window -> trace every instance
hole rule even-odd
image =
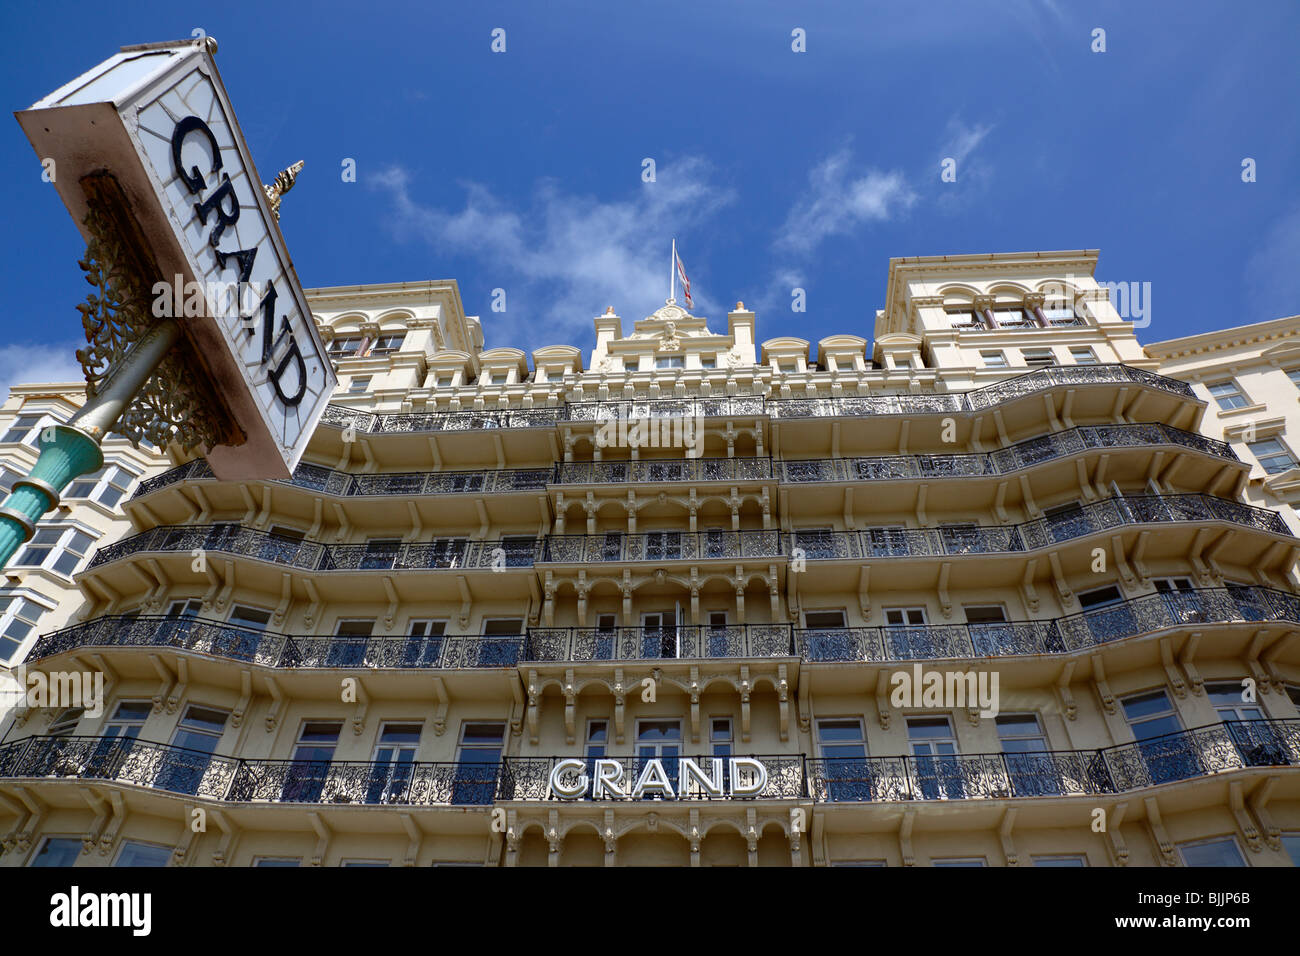
[[[349,383],[348,394],[358,394],[368,392],[372,380],[372,376],[354,376]]]
[[[841,609],[835,610],[825,610],[805,611],[804,616],[806,629],[841,629],[846,627],[846,618],[845,611]]]
[[[336,721],[307,721],[302,724],[293,757],[294,761],[308,761],[315,762],[332,760],[343,723]]]
[[[1071,357],[1076,365],[1093,365],[1098,364],[1097,356],[1091,347],[1085,346],[1072,346],[1070,349]]]
[[[867,754],[866,743],[861,720],[856,718],[834,718],[817,720],[817,736],[820,753],[823,758],[835,760],[864,760]]]
[[[965,797],[965,781],[957,758],[958,748],[949,718],[945,716],[931,717],[910,717],[906,719],[907,732],[918,784],[923,799],[961,799]]]
[[[585,748],[585,754],[589,762],[598,758],[602,758],[606,755],[609,739],[608,720],[588,720]]]
[[[716,356],[701,356],[700,361],[702,369],[715,369],[717,366],[717,361]]]
[[[522,634],[523,624],[523,619],[485,619],[482,624],[483,630],[483,636],[516,636]]]
[[[345,867],[380,868],[386,868],[390,866],[390,862],[378,860],[352,859],[340,861],[340,866]]]
[[[731,718],[727,717],[719,718],[715,717],[710,720],[710,748],[712,756],[717,757],[729,758],[733,752],[733,735]]]
[[[1233,379],[1212,383],[1207,383],[1207,387],[1211,395],[1222,410],[1231,410],[1246,407],[1250,403]]]
[[[981,357],[985,367],[994,368],[1002,368],[1007,367],[1007,361],[1004,352],[1000,350],[986,350],[980,352]]]
[[[1278,474],[1296,466],[1295,459],[1280,439],[1270,438],[1254,442],[1247,443],[1252,452],[1268,474]]]
[[[366,803],[388,804],[407,802],[406,792],[413,777],[414,764],[422,732],[422,724],[417,722],[386,722],[381,725],[379,738],[373,756],[373,763],[377,766],[371,773]]]
[[[84,708],[69,708],[58,714],[51,722],[47,730],[47,736],[69,736],[73,735],[84,713]]]
[[[52,416],[45,414],[20,414],[13,422],[6,433],[0,439],[0,443],[18,442],[30,445],[35,445],[42,425],[56,421]]]
[[[1178,849],[1184,863],[1187,867],[1243,867],[1247,865],[1234,838],[1229,836],[1214,839],[1178,844]]]
[[[258,630],[265,630],[271,619],[271,612],[262,609],[240,605],[235,605],[229,615],[228,622],[237,626]]]
[[[373,538],[366,541],[364,553],[360,556],[360,569],[383,569],[392,568],[402,544],[400,538]]]
[[[38,528],[16,561],[15,565],[44,567],[65,576],[71,576],[83,559],[95,539],[85,532],[73,528],[55,526]]]
[[[1000,605],[980,605],[976,606],[962,606],[968,624],[978,625],[983,624],[995,624],[1006,623],[1007,619],[1004,607]]]
[[[680,356],[661,356],[656,358],[656,369],[680,369],[684,368],[684,357]]]
[[[1080,324],[1073,306],[1059,303],[1057,304],[1045,304],[1042,309],[1042,313],[1049,326],[1066,326]]]
[[[680,754],[682,737],[681,732],[681,722],[677,720],[643,720],[637,723],[637,756],[643,761],[654,759],[662,760],[668,778],[675,783],[677,778],[677,758]]]
[[[944,858],[932,860],[932,866],[937,867],[985,867],[987,864],[985,858],[981,857],[971,857],[969,858]]]
[[[489,376],[489,382],[493,385],[503,385],[507,384],[509,376],[509,372],[491,372]]]
[[[253,867],[301,867],[301,858],[278,857],[256,857],[253,862]]]
[[[1053,350],[1049,348],[1034,348],[1032,349],[1022,349],[1021,353],[1026,365],[1032,367],[1039,367],[1052,366],[1056,364],[1056,360]]]
[[[335,338],[329,345],[327,349],[328,355],[335,358],[342,358],[359,355],[364,339],[360,336],[344,336]]]
[[[436,387],[441,388],[446,388],[451,387],[454,377],[453,375],[449,374],[437,375],[435,378]]]
[[[776,369],[782,374],[797,374],[798,366],[797,360],[788,360],[786,361],[776,361]]]
[[[46,837],[28,862],[28,867],[64,867],[74,865],[82,850],[82,842],[80,838],[64,837]]]
[[[1194,590],[1194,583],[1190,578],[1182,577],[1170,577],[1168,578],[1160,578],[1154,579],[1153,584],[1158,592],[1165,592],[1189,590]]]
[[[1118,588],[1113,585],[1109,585],[1076,594],[1083,610],[1090,610],[1123,602],[1123,596]]]
[[[1042,753],[1048,750],[1046,739],[1036,714],[1000,714],[994,719],[1004,754],[1035,753]]]
[[[1206,685],[1205,690],[1220,719],[1226,721],[1262,720],[1266,717],[1263,711],[1257,704],[1243,700],[1243,685],[1239,682],[1220,682]]]
[[[501,757],[504,742],[505,724],[501,722],[466,722],[462,724],[460,745],[458,749],[456,777],[452,790],[451,803],[462,805],[479,805],[492,804],[494,797],[497,772]]]
[[[1286,374],[1292,383],[1300,387],[1300,367],[1290,369],[1286,370]]]
[[[378,336],[370,350],[371,354],[384,353],[399,350],[403,344],[405,335],[404,333],[385,333]]]
[[[6,496],[12,492],[14,483],[24,476],[20,473],[14,470],[4,466],[0,466],[0,493]],[[66,493],[64,497],[69,497]]]
[[[28,637],[46,609],[25,597],[0,597],[0,661],[9,661],[14,659],[22,644]]]
[[[167,866],[172,854],[172,848],[152,844],[130,841],[125,841],[113,866],[120,867],[163,867]]]
[[[105,724],[101,732],[101,736],[108,738],[137,739],[152,709],[152,701],[121,701],[110,719]]]
[[[1018,307],[999,307],[992,310],[996,326],[1000,328],[1019,328],[1036,327],[1037,324],[1025,309]]]
[[[952,308],[945,310],[953,328],[984,328],[984,318],[982,312],[971,307],[964,308]]]
[[[1086,857],[1081,854],[1072,854],[1070,855],[1031,856],[1031,862],[1034,867],[1087,867]]]
[[[335,636],[368,636],[372,634],[375,621],[371,619],[357,619],[355,620],[341,620],[337,622]]]
[[[1165,691],[1161,689],[1124,698],[1122,703],[1126,717],[1136,739],[1140,741],[1182,730],[1182,725],[1171,704]]]
[[[70,485],[63,497],[70,499],[91,499],[106,507],[113,507],[126,495],[135,480],[139,478],[139,473],[121,465],[111,464],[90,475],[79,478]]]

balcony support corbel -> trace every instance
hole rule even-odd
[[[768,569],[767,582],[768,586],[771,620],[775,622],[781,620],[781,613],[778,568],[774,565],[770,565]]]
[[[1004,420],[1000,409],[995,407],[992,411],[992,416],[996,429],[1001,447],[1009,446],[1011,443],[1006,429]]]
[[[233,857],[233,850],[239,834],[238,828],[232,824],[221,810],[209,807],[207,814],[221,832],[222,836],[212,854],[212,861],[215,866],[226,866]]]
[[[736,609],[737,621],[745,621],[745,598],[744,594],[745,580],[743,566],[738,564],[735,569]],[[630,600],[625,599],[628,609],[624,619],[630,619]],[[631,573],[625,570],[625,574]]]
[[[189,490],[193,493],[200,507],[199,512],[195,519],[195,524],[206,524],[210,523],[212,512],[212,508],[202,488],[197,486],[190,486]]]
[[[1251,851],[1257,853],[1263,852],[1264,847],[1260,831],[1251,819],[1245,808],[1243,782],[1239,779],[1230,781],[1228,785],[1229,801],[1229,807],[1236,823],[1239,832]]]
[[[541,618],[544,626],[549,627],[554,626],[555,595],[556,585],[552,571],[547,569],[544,573],[543,586],[543,597]],[[580,592],[579,601],[579,613],[580,621],[585,627],[585,594]],[[580,581],[582,573],[580,571]]]
[[[1163,485],[1159,478],[1159,474],[1162,469],[1166,455],[1165,451],[1161,450],[1154,453],[1146,474],[1146,480],[1151,485],[1161,494],[1165,494],[1169,493],[1168,488]]]
[[[689,513],[689,531],[694,534],[698,532],[698,513],[699,503],[697,495],[697,490],[694,486],[689,489],[688,505]]]
[[[1107,841],[1113,864],[1118,867],[1127,867],[1130,852],[1123,837],[1121,828],[1124,816],[1130,804],[1126,801],[1114,804],[1106,813],[1107,820],[1105,830]]]
[[[548,814],[548,824],[543,832],[548,844],[548,867],[558,867],[563,841],[563,837],[559,829],[559,814],[557,809],[551,809]]]
[[[757,825],[757,812],[753,806],[746,806],[746,826],[744,834],[747,846],[747,861],[749,867],[754,868],[758,866],[758,845],[760,834]]]
[[[415,867],[418,863],[422,842],[422,832],[410,813],[400,813],[399,819],[408,838],[407,850],[403,860],[403,867]]]
[[[948,590],[948,585],[951,569],[951,562],[943,562],[940,567],[937,583],[937,594],[939,598],[942,616],[946,619],[951,619],[953,607]]]
[[[262,487],[262,506],[254,521],[252,526],[260,530],[265,529],[267,523],[272,513],[273,505],[272,499],[273,489],[273,485],[268,483]]]
[[[786,664],[782,663],[778,665],[778,682],[777,686],[779,715],[779,738],[784,742],[789,739],[790,695],[790,689]]]
[[[408,518],[411,526],[407,534],[403,535],[401,540],[407,543],[419,540],[423,531],[423,525],[418,510],[414,501],[408,499],[407,506]]]
[[[923,528],[929,525],[929,522],[926,510],[926,501],[928,494],[928,483],[921,483],[916,486],[916,499],[915,512],[919,527]]]
[[[1199,582],[1203,586],[1210,586],[1214,579],[1214,574],[1202,559],[1202,555],[1209,537],[1213,533],[1211,529],[1203,527],[1197,530],[1191,547],[1188,554],[1188,559],[1194,569]]]
[[[629,489],[626,496],[625,507],[627,522],[627,534],[632,535],[636,534],[638,503],[635,490]],[[597,507],[593,493],[588,491],[586,508],[587,516],[587,534],[592,535],[596,534],[597,512]]]
[[[1204,681],[1194,663],[1194,658],[1203,634],[1197,630],[1190,633],[1187,641],[1179,657],[1179,663],[1187,677],[1190,689],[1193,694],[1199,696],[1204,694]]]
[[[252,675],[250,670],[246,668],[240,670],[240,696],[231,714],[231,723],[234,728],[238,728],[242,725],[243,719],[251,702],[252,696]]]
[[[1013,832],[1018,809],[1014,807],[1007,807],[1004,811],[1002,820],[999,829],[999,836],[1007,867],[1014,867],[1018,865],[1019,855],[1013,837]]]
[[[1096,501],[1097,495],[1093,489],[1089,478],[1087,466],[1085,460],[1081,458],[1076,460],[1076,477],[1082,498],[1086,501]]]
[[[399,606],[399,599],[391,576],[385,575],[380,578],[389,601],[383,620],[384,631],[392,631],[397,610]]]
[[[1141,586],[1150,586],[1150,576],[1143,560],[1147,546],[1151,538],[1151,531],[1145,530],[1139,533],[1129,560]]]
[[[485,540],[488,534],[491,523],[483,498],[480,497],[475,499],[475,507],[480,523],[476,536],[477,540]]]
[[[1187,460],[1187,455],[1175,452],[1171,462],[1163,470],[1159,476],[1158,483],[1161,487],[1167,488],[1172,488],[1172,482]]]
[[[104,675],[104,682],[101,705],[111,699],[113,690],[119,680],[117,673],[105,660],[101,654],[92,653],[87,655],[94,668]],[[84,670],[90,669],[78,664]]]
[[[185,861],[198,837],[198,833],[190,823],[193,812],[196,808],[182,806],[182,835],[180,841],[173,847],[170,865],[175,866],[185,866]]]
[[[318,496],[313,496],[313,522],[304,537],[309,540],[318,540],[323,524],[323,500]]]
[[[1051,568],[1055,585],[1063,607],[1070,607],[1075,601],[1074,596],[1063,573],[1058,551],[1054,550],[1048,553],[1049,564]]]
[[[224,580],[222,589],[217,594],[213,607],[216,612],[222,613],[226,610],[236,584],[236,574],[234,560],[226,560],[222,562],[224,570]],[[212,562],[208,562],[210,567]]]
[[[310,865],[316,867],[323,866],[328,850],[332,834],[330,829],[317,812],[308,812],[307,817],[310,824],[317,837],[317,841],[311,858]]]
[[[622,620],[626,622],[633,620],[632,603],[632,598],[633,594],[631,569],[624,567],[621,585],[622,599]]]
[[[352,728],[355,736],[361,736],[364,730],[370,699],[365,687],[363,680],[360,676],[351,678],[355,681],[356,699],[351,720]]]
[[[700,867],[700,848],[702,840],[702,836],[699,826],[700,818],[698,809],[693,807],[689,811],[687,837],[690,849],[690,866],[696,868]]]
[[[374,473],[377,469],[377,461],[372,448],[371,442],[365,438],[359,438],[357,444],[363,455],[364,462],[361,468],[361,472],[366,473]]]
[[[26,787],[14,785],[10,789],[10,794],[17,800],[17,804],[7,799],[6,804],[17,811],[21,817],[0,841],[7,851],[11,848],[15,848],[20,852],[24,852],[30,848],[35,835],[38,831],[47,811],[47,804]],[[87,845],[83,839],[83,851],[93,846],[93,842]],[[83,795],[87,792],[86,788],[81,788]]]
[[[174,676],[158,654],[149,654],[148,658],[159,678],[159,688],[152,699],[152,712],[158,714],[163,712],[164,705],[175,682]]]
[[[1150,394],[1143,390],[1139,390],[1132,401],[1124,411],[1124,418],[1126,422],[1131,423],[1139,421],[1138,417],[1141,413],[1140,409],[1146,402]]]
[[[238,487],[242,499],[246,509],[241,519],[241,523],[246,527],[253,527],[255,519],[259,511],[258,505],[249,488],[246,484],[240,484]]]
[[[1109,453],[1102,453],[1099,457],[1093,476],[1093,483],[1097,498],[1107,498],[1106,475],[1111,457]]]
[[[566,736],[566,743],[571,746],[575,744],[576,736],[576,700],[577,692],[575,682],[575,673],[573,668],[567,668],[565,672],[565,680],[562,690],[565,698],[564,721]]]
[[[107,584],[91,575],[83,577],[83,583],[87,590],[97,599],[106,602],[101,614],[108,615],[114,614],[122,600],[121,594]]]
[[[457,582],[462,601],[458,617],[458,621],[461,628],[465,629],[469,627],[470,612],[472,608],[472,596],[465,575],[457,575]]]
[[[998,482],[993,505],[993,509],[999,522],[1004,525],[1011,523],[1011,518],[1005,508],[1006,497],[1009,484],[1006,480]]]
[[[566,516],[566,502],[563,490],[556,493],[555,511],[554,532],[557,536],[565,534]]]
[[[1285,633],[1269,647],[1260,654],[1258,658],[1263,669],[1268,676],[1270,684],[1280,691],[1284,685],[1285,679],[1277,669],[1276,661],[1283,651],[1300,632],[1290,630]],[[1262,692],[1268,693],[1268,690],[1261,687]]]
[[[175,712],[188,687],[188,661],[185,657],[179,656],[175,659],[177,680],[165,702],[165,711],[170,714]]]
[[[846,531],[852,531],[856,528],[854,508],[854,490],[852,486],[847,486],[843,492],[843,515],[844,527]]]
[[[763,516],[763,530],[772,530],[772,506],[770,492],[768,488],[764,487],[761,493],[761,501]]]
[[[145,592],[144,601],[146,610],[152,611],[151,599],[153,594],[158,590],[159,583],[147,569],[148,559],[139,561],[129,561],[126,566],[130,571],[142,584]]]
[[[751,695],[752,685],[748,664],[743,664],[740,669],[740,681],[738,687],[741,704],[741,720],[742,742],[749,743],[751,736]]]
[[[1260,655],[1267,642],[1268,632],[1267,628],[1260,628],[1255,631],[1243,655],[1245,663],[1256,683],[1260,693],[1270,693],[1271,676],[1260,664]]]
[[[614,705],[615,742],[621,745],[624,741],[625,731],[625,714],[626,692],[623,668],[615,668],[615,679],[613,687],[615,707]],[[607,854],[611,852],[607,846]]]
[[[690,715],[691,735],[692,743],[700,743],[701,727],[700,700],[701,690],[699,669],[697,665],[691,665],[689,673],[689,681],[686,688],[690,699]]]
[[[890,683],[888,671],[882,668],[877,675],[876,691],[874,701],[877,712],[878,722],[882,729],[888,731],[892,715],[892,710],[890,706]]]
[[[445,732],[450,701],[449,695],[443,677],[433,676],[430,681],[430,687],[435,705],[433,719],[433,724],[436,736],[441,736]]]
[[[906,810],[902,816],[898,833],[898,840],[902,865],[906,867],[914,867],[916,862],[911,838],[916,816],[915,810]]]
[[[609,868],[616,865],[617,832],[615,828],[615,812],[611,809],[606,809],[603,822],[604,826],[600,833],[604,846],[604,865]]]
[[[151,609],[156,613],[160,613],[166,594],[172,583],[161,567],[156,559],[150,558],[145,561],[152,575],[157,580],[157,585],[148,595],[145,602],[146,608]]]
[[[872,606],[869,586],[870,576],[870,565],[863,564],[859,570],[858,594],[859,600],[859,607],[864,621],[871,620]]]
[[[1281,778],[1277,776],[1269,776],[1257,787],[1246,802],[1258,821],[1266,844],[1275,852],[1282,851],[1282,844],[1280,839],[1281,831],[1267,811],[1267,805],[1276,786]]]
[[[1063,397],[1062,406],[1060,417],[1062,422],[1066,428],[1075,428],[1072,418],[1072,409],[1076,394],[1076,390],[1072,388],[1066,390]]]
[[[1070,688],[1072,678],[1076,665],[1076,661],[1068,661],[1063,665],[1061,673],[1056,683],[1056,687],[1066,718],[1071,721],[1077,719],[1077,703]]]
[[[1022,597],[1030,612],[1038,612],[1040,604],[1040,600],[1035,583],[1035,575],[1038,559],[1032,558],[1026,562],[1026,568],[1021,584]]]
[[[309,603],[304,613],[304,625],[308,630],[312,629],[318,620],[322,605],[319,594],[311,578],[308,576],[303,578],[303,583],[309,599]]]
[[[1104,666],[1101,655],[1093,654],[1090,659],[1093,666],[1093,682],[1105,712],[1112,715],[1117,712],[1116,703],[1114,696],[1106,680]]]
[[[1174,846],[1163,824],[1158,804],[1157,798],[1153,796],[1147,796],[1143,801],[1146,810],[1148,826],[1161,855],[1163,866],[1177,866],[1177,858]]]
[[[1166,636],[1159,639],[1159,644],[1161,663],[1176,697],[1181,698],[1187,697],[1187,686],[1182,674],[1174,661],[1171,638]]]
[[[539,742],[539,717],[540,689],[538,685],[538,674],[535,668],[528,671],[526,719],[529,731],[530,742],[535,747]]]
[[[1050,431],[1054,433],[1058,432],[1062,430],[1062,424],[1058,417],[1055,405],[1054,397],[1052,391],[1044,391],[1042,395],[1045,410],[1049,424]]]
[[[1042,513],[1037,505],[1032,493],[1030,481],[1027,475],[1021,473],[1018,478],[1022,493],[1025,508],[1028,515],[1032,518],[1040,517]]]
[[[335,514],[337,525],[337,529],[334,536],[334,542],[343,542],[351,532],[351,524],[346,515],[344,508],[340,502],[331,501],[330,504]]]
[[[106,857],[110,855],[119,835],[120,831],[126,820],[127,813],[124,796],[121,790],[108,790],[107,797],[111,810],[108,821],[98,841],[100,855]]]
[[[898,455],[907,455],[910,435],[910,430],[911,418],[903,418],[900,429],[898,448]],[[832,457],[839,460],[840,456],[837,446],[832,452]],[[838,423],[834,426],[838,428]]]
[[[700,595],[701,581],[698,567],[692,566],[690,570],[690,618],[692,626],[698,626],[700,622]]]
[[[271,700],[265,716],[265,728],[267,733],[273,732],[278,723],[281,709],[284,705],[285,698],[276,681],[272,675],[263,675]]]
[[[93,815],[89,826],[82,836],[82,853],[89,854],[97,848],[100,837],[103,832],[112,812],[111,806],[105,797],[92,788],[88,787],[78,787],[78,791],[89,807]]]

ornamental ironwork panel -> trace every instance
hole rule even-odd
[[[1121,790],[1135,790],[1158,784],[1221,772],[1246,766],[1227,727],[1220,724],[1155,737],[1133,743],[1106,748],[1101,751],[1116,787]]]

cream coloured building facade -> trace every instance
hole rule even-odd
[[[1300,851],[1300,650],[1288,639],[1300,622],[1293,531],[1275,511],[1249,503],[1252,464],[1206,433],[1207,401],[1143,349],[1094,279],[1095,251],[894,259],[872,339],[849,332],[817,341],[762,336],[741,302],[722,321],[693,316],[674,303],[628,325],[611,309],[597,318],[589,365],[577,347],[489,348],[452,281],[322,289],[308,296],[338,365],[340,390],[291,482],[215,482],[200,461],[184,462],[139,484],[123,508],[133,527],[79,570],[77,606],[27,650],[27,666],[51,673],[90,669],[105,676],[104,714],[20,707],[0,744],[0,864],[343,865],[1294,865]],[[945,694],[902,693],[938,674]]]

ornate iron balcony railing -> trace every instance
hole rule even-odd
[[[790,624],[754,624],[717,627],[687,625],[661,628],[643,627],[617,627],[604,629],[584,627],[529,628],[522,659],[529,662],[555,662],[621,660],[789,657],[795,655]]]
[[[773,461],[769,458],[702,458],[692,459],[565,462],[556,465],[553,481],[557,484],[580,484],[691,481],[754,480],[770,479],[773,474]]]
[[[1015,526],[952,526],[934,529],[877,528],[851,532],[821,531],[780,532],[776,530],[620,533],[513,538],[495,541],[473,541],[461,538],[383,544],[327,545],[249,529],[233,524],[159,526],[98,549],[89,569],[135,553],[203,550],[238,555],[305,570],[410,570],[516,568],[555,563],[576,564],[623,562],[801,557],[808,560],[845,560],[896,557],[1007,553],[1039,548],[1126,525],[1147,523],[1225,521],[1270,533],[1290,536],[1287,526],[1277,513],[1235,501],[1197,494],[1115,497]]]
[[[448,635],[377,635],[365,636],[288,634],[259,630],[196,617],[114,615],[97,618],[41,636],[33,647],[28,659],[35,660],[88,647],[164,647],[278,668],[399,668],[444,669],[515,667],[520,659],[525,640],[524,636]]]
[[[330,404],[321,418],[321,424],[342,428],[353,427],[359,432],[397,433],[547,427],[562,422],[592,422],[660,418],[767,417],[779,419],[962,412],[985,409],[1039,391],[1060,386],[1136,383],[1195,400],[1195,395],[1187,383],[1123,364],[1080,366],[1055,366],[1042,368],[969,392],[786,399],[770,399],[760,395],[574,402],[545,407],[402,414],[373,413]]]
[[[845,758],[807,758],[807,775],[812,798],[820,802],[884,802],[1062,796],[1128,792],[1160,784],[1250,767],[1300,766],[1300,719],[1222,722],[1137,742],[1088,751]]]
[[[799,629],[794,632],[798,656],[810,662],[849,661],[875,662],[1015,656],[1067,653],[1164,629],[1192,624],[1273,621],[1300,622],[1300,595],[1253,586],[1156,592],[1104,607],[1053,619],[993,623]]]
[[[921,478],[954,478],[1009,474],[1043,462],[1054,460],[1092,448],[1176,445],[1232,461],[1240,460],[1226,443],[1158,423],[1142,423],[1100,426],[1083,426],[1031,439],[985,454],[946,454],[838,459],[776,460],[772,465],[778,480],[790,483]]]
[[[679,757],[659,757],[677,800],[704,800],[802,799],[806,794],[804,779],[804,757],[800,755],[738,755],[762,762],[767,775],[767,782],[761,793],[753,796],[730,795],[730,768],[724,759],[723,797],[711,796],[692,781],[681,780]],[[507,757],[502,760],[500,783],[497,799],[503,801],[545,801],[558,799],[549,788],[550,776],[557,762],[573,757],[543,756],[539,757]],[[623,772],[622,779],[629,788],[639,777],[647,761],[645,757],[613,755],[602,759],[619,761]],[[592,776],[594,761],[588,758],[588,777]],[[706,758],[684,754],[698,761]]]
[[[353,497],[392,495],[412,496],[467,493],[478,494],[503,493],[544,489],[553,476],[553,468],[533,469],[493,469],[372,474],[355,474],[301,462],[290,479],[276,482],[334,496]],[[179,481],[216,480],[205,460],[197,459],[141,482],[133,494],[133,499],[145,496]]]
[[[812,799],[819,802],[897,802],[1067,796],[1119,793],[1246,768],[1300,767],[1300,719],[1223,722],[1097,750],[811,759],[802,755],[757,756],[767,770],[768,784],[754,799]],[[508,757],[497,764],[430,762],[375,762],[241,759],[124,737],[36,736],[0,744],[0,778],[102,780],[218,801],[277,804],[422,806],[487,805],[497,801],[550,800],[549,775],[561,757]],[[625,781],[638,779],[645,757],[612,756],[623,764]],[[678,761],[664,756],[660,762],[678,791]],[[677,795],[687,800],[708,798],[695,787]]]

